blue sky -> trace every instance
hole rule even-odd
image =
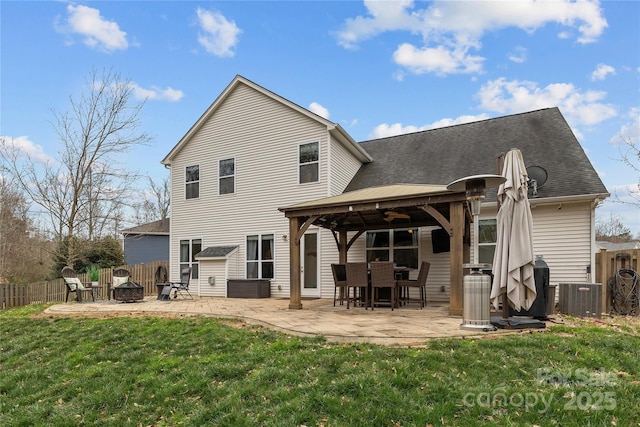
[[[110,68],[131,80],[140,99],[147,99],[142,115],[143,129],[155,138],[151,146],[141,147],[124,160],[128,167],[160,180],[169,174],[159,162],[238,73],[270,90],[343,126],[357,141],[558,106],[610,192],[628,198],[628,191],[638,191],[638,173],[619,162],[622,138],[640,143],[640,1],[433,1],[84,1],[0,1],[1,35],[0,67],[0,135],[33,154],[55,157],[59,144],[52,126],[52,109],[60,112],[69,109],[69,96],[78,96],[91,69]],[[607,219],[614,214],[635,233],[640,233],[640,209],[610,201],[597,209],[597,216]]]

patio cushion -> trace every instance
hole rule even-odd
[[[129,281],[129,276],[122,277],[116,276],[114,276],[113,279],[113,287],[117,287]]]
[[[75,291],[77,289],[81,289],[79,290],[85,289],[84,287],[78,278],[64,278],[65,282],[68,284],[71,291]]]

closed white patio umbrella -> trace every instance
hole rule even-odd
[[[503,318],[507,319],[509,311],[507,304],[517,311],[529,309],[536,298],[536,290],[534,276],[534,268],[535,264],[532,239],[533,221],[527,194],[527,173],[522,154],[519,149],[512,149],[506,154],[502,171],[502,176],[507,179],[498,189],[498,196],[499,210],[497,216],[497,240],[492,270],[494,277],[490,297],[496,311],[499,307],[500,297],[506,295],[503,299]]]

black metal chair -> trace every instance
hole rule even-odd
[[[83,301],[82,295],[88,293],[91,295],[93,301],[95,301],[93,291],[89,283],[89,287],[85,287],[86,283],[82,283],[78,277],[77,274],[73,268],[68,266],[66,266],[62,269],[61,273],[66,285],[66,291],[65,302],[68,302],[68,298],[70,293],[75,293],[78,303]]]
[[[174,298],[177,298],[178,294],[179,294],[186,299],[188,294],[190,300],[194,298],[190,293],[189,289],[189,285],[191,274],[191,267],[181,269],[181,278],[180,282],[171,282],[171,290],[174,291]]]
[[[404,300],[406,303],[413,302],[419,302],[422,310],[426,305],[426,283],[430,267],[430,263],[426,261],[422,261],[417,280],[398,280],[397,285],[399,289],[405,288],[407,291]],[[417,288],[419,292],[419,298],[411,298],[410,288]]]
[[[370,268],[371,274],[371,285],[372,293],[371,304],[372,310],[377,305],[388,304],[380,302],[379,296],[381,288],[388,288],[390,292],[389,304],[392,310],[397,306],[397,288],[394,270],[393,263],[389,261],[380,261],[376,262],[371,262]]]
[[[346,277],[346,264],[331,264],[331,267],[335,286],[334,293],[334,299],[333,304],[335,308],[338,291],[338,289],[340,293],[339,298],[340,302],[340,306],[344,304],[344,297],[346,293],[348,284]]]

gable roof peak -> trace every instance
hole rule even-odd
[[[170,166],[172,159],[191,138],[206,122],[228,96],[241,84],[243,84],[288,107],[320,123],[327,128],[334,138],[343,144],[363,162],[367,162],[371,161],[371,157],[366,152],[340,125],[329,120],[269,90],[239,74],[237,74],[221,93],[164,158],[161,163],[166,166]]]

